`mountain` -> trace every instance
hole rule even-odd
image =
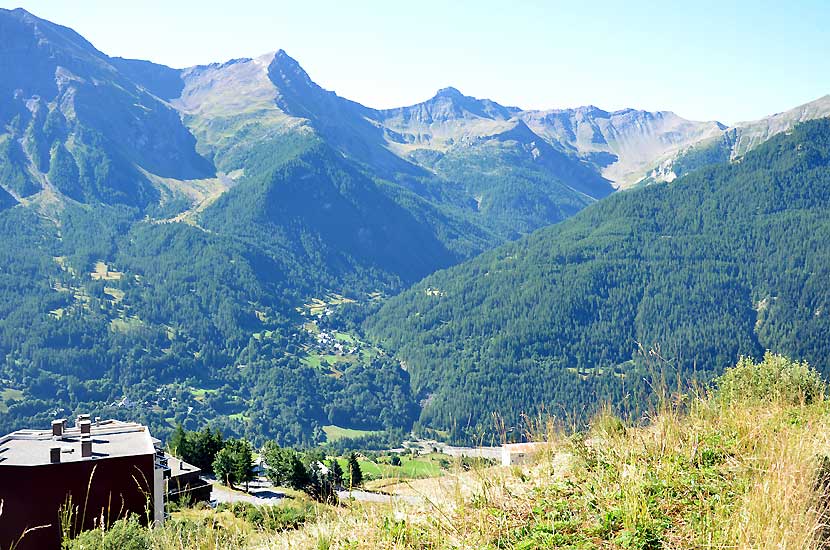
[[[249,144],[274,140],[274,148],[282,148],[287,136],[314,136],[374,176],[399,185],[405,191],[433,204],[458,222],[477,225],[479,234],[491,234],[484,245],[444,243],[465,256],[544,225],[559,221],[614,189],[579,157],[554,148],[527,128],[521,120],[511,117],[519,109],[502,107],[491,101],[468,97],[453,89],[442,90],[428,102],[398,109],[377,111],[340,97],[314,83],[297,62],[281,50],[255,59],[245,59],[184,70],[181,96],[172,100],[199,141],[199,150],[214,160],[221,170],[230,173],[248,163]],[[551,204],[535,211],[525,205],[537,196]]]
[[[521,116],[535,132],[549,140],[558,142],[593,162],[601,174],[620,188],[627,188],[640,181],[647,170],[678,151],[721,133],[725,127],[718,122],[692,122],[666,111],[654,112],[630,109],[608,112],[592,106],[575,109],[525,112]]]
[[[48,423],[53,417],[81,412],[138,419],[162,436],[179,422],[192,429],[210,421],[228,433],[307,446],[325,439],[324,427],[393,431],[410,429],[423,399],[431,415],[422,370],[410,368],[359,334],[359,316],[425,277],[575,215],[598,202],[633,200],[608,197],[685,147],[719,138],[720,125],[686,121],[672,114],[628,110],[612,113],[593,108],[540,112],[508,107],[446,87],[425,102],[396,109],[375,110],[321,88],[286,51],[179,69],[141,60],[109,57],[72,30],[19,10],[0,10],[0,372],[0,431]],[[785,118],[776,128],[788,128],[798,117]]]
[[[373,290],[379,275],[361,272],[372,269],[379,273],[385,271],[400,276],[407,282],[419,279],[435,270],[455,263],[458,257],[442,244],[428,225],[423,223],[410,211],[379,191],[377,184],[325,145],[317,145],[259,178],[251,178],[220,197],[201,214],[200,221],[206,230],[233,236],[256,245],[273,257],[314,258],[316,274],[308,273],[307,279],[320,278],[322,273],[331,273],[331,282],[352,278],[364,280],[368,290]]]
[[[522,123],[536,142],[544,142],[562,152],[565,157],[575,157],[581,160],[580,166],[590,167],[591,175],[582,174],[577,178],[562,180],[568,183],[578,181],[592,184],[583,190],[590,196],[605,196],[611,188],[627,188],[639,182],[651,168],[661,161],[694,144],[722,133],[725,127],[721,123],[688,121],[671,112],[652,112],[630,109],[608,112],[593,106],[572,109],[530,110],[503,106],[490,100],[482,100],[464,95],[454,88],[444,88],[428,101],[413,106],[381,111],[377,119],[386,128],[390,148],[401,155],[416,159],[426,151],[446,152],[456,146],[504,133]]]
[[[0,68],[4,75],[0,90],[1,163],[7,190],[21,199],[44,193],[58,194],[83,203],[98,202],[145,207],[158,199],[158,194],[143,171],[166,177],[182,179],[210,177],[214,168],[196,152],[194,138],[184,126],[175,110],[119,73],[108,58],[72,30],[39,19],[20,9],[0,15]]]
[[[826,95],[821,98],[781,113],[776,114],[754,121],[738,123],[735,127],[728,129],[728,133],[734,133],[735,137],[733,140],[735,144],[731,152],[731,157],[735,158],[741,156],[777,134],[788,131],[795,125],[802,122],[830,116],[830,95]]]
[[[19,10],[1,10],[0,21],[0,207],[2,320],[0,326],[1,429],[10,430],[80,411],[139,418],[162,435],[177,422],[193,427],[210,420],[229,432],[295,444],[320,442],[326,424],[367,430],[409,428],[416,410],[406,372],[377,348],[353,339],[348,348],[323,336],[352,337],[335,331],[313,305],[375,300],[497,244],[570,215],[612,190],[577,157],[553,150],[514,120],[504,131],[454,149],[446,161],[418,162],[391,149],[381,113],[321,89],[286,52],[178,70],[146,61],[110,58],[73,31]]]
[[[489,135],[494,135],[509,129],[515,125],[515,121],[511,121],[521,110],[515,107],[504,107],[490,100],[480,100],[463,94],[455,88],[448,87],[438,91],[434,97],[416,105],[376,112],[375,117],[387,131],[387,138],[394,150],[403,155],[418,149],[445,151],[456,143]]]
[[[613,195],[569,219],[428,277],[388,302],[364,324],[370,339],[395,352],[407,367],[414,392],[423,405],[419,423],[467,438],[494,430],[492,413],[502,416],[509,426],[518,426],[521,411],[533,415],[541,406],[556,414],[583,416],[607,399],[631,412],[643,406],[648,389],[644,377],[659,386],[659,371],[682,380],[706,380],[742,355],[757,356],[767,349],[805,359],[827,375],[830,327],[826,313],[830,297],[827,212],[830,207],[830,119],[800,124],[750,151],[739,162],[704,168],[671,182]]]
[[[677,151],[649,172],[645,182],[670,181],[679,176],[711,164],[734,161],[772,137],[780,133],[790,131],[794,125],[806,121],[823,118],[830,116],[830,94],[816,100],[781,113],[776,114],[754,121],[742,122],[728,128],[724,127],[721,132],[701,139]]]

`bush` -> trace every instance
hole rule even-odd
[[[145,550],[151,546],[150,534],[147,528],[142,526],[135,515],[131,515],[129,518],[116,521],[107,530],[95,529],[81,533],[78,537],[70,541],[64,541],[64,547],[68,550]]]
[[[309,505],[301,505],[297,506],[289,505],[258,506],[245,502],[237,502],[235,503],[220,503],[216,512],[229,511],[236,517],[244,520],[256,528],[272,532],[296,529],[314,516],[314,508]]]
[[[286,530],[297,529],[313,517],[314,511],[313,507],[308,505],[302,506],[287,506],[283,505],[263,508],[264,521],[262,526],[271,531],[282,531]]]
[[[626,435],[627,429],[624,423],[619,417],[615,415],[611,407],[607,405],[602,407],[598,413],[593,417],[590,423],[592,432],[602,437],[606,440],[622,437]]]
[[[776,401],[791,404],[808,404],[823,400],[826,386],[819,373],[804,362],[793,361],[783,356],[767,352],[762,361],[757,363],[748,357],[742,357],[736,366],[729,368],[716,381],[718,399],[722,402]]]

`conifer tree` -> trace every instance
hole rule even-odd
[[[362,486],[363,481],[363,475],[356,452],[351,452],[348,458],[348,464],[349,482],[350,488]]]

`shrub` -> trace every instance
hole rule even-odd
[[[627,429],[624,423],[619,417],[615,415],[610,405],[603,405],[600,410],[592,419],[590,423],[591,429],[595,434],[600,436],[607,440],[625,436]]]
[[[278,531],[289,530],[298,528],[314,516],[314,508],[308,505],[300,506],[288,506],[282,505],[278,506],[267,507],[263,509],[264,521],[264,527],[269,530],[274,531]]]
[[[783,356],[767,352],[762,361],[757,363],[748,357],[742,357],[735,366],[728,369],[717,380],[717,398],[723,403],[734,402],[777,401],[792,404],[809,404],[824,399],[825,384],[819,373],[804,362],[793,361]]]
[[[138,518],[133,514],[129,518],[116,521],[107,530],[95,529],[81,533],[78,537],[70,541],[64,541],[64,547],[68,550],[145,550],[151,546],[150,532],[138,522]]]
[[[309,505],[288,505],[256,506],[250,503],[243,502],[229,503],[220,503],[217,508],[218,512],[228,510],[236,517],[244,520],[256,528],[268,531],[281,531],[295,529],[301,526],[314,516],[314,508]]]

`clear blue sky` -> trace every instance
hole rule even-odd
[[[377,108],[412,104],[432,96],[438,88],[453,85],[468,94],[526,108],[568,107],[592,104],[608,109],[628,107],[672,110],[687,118],[728,122],[758,118],[830,94],[830,1],[601,1],[411,1],[235,0],[231,1],[145,0],[127,2],[108,0],[0,0],[0,7],[23,7],[38,16],[72,27],[109,55],[147,59],[177,67],[254,56],[281,48],[298,60],[316,82],[340,95]]]

